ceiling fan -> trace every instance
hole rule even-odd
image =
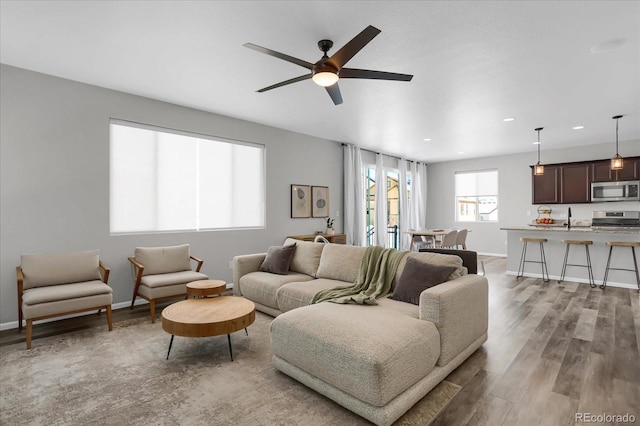
[[[325,88],[335,105],[340,105],[343,101],[338,82],[340,78],[369,79],[404,81],[410,81],[414,75],[349,68],[343,68],[345,64],[382,31],[370,25],[330,57],[326,55],[333,45],[332,40],[319,40],[318,47],[324,54],[319,61],[312,63],[269,49],[250,43],[245,43],[244,46],[257,51],[292,63],[308,69],[311,73],[290,79],[258,90],[260,93],[304,80],[311,79],[317,84]]]

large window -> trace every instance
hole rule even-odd
[[[455,179],[456,221],[463,222],[489,222],[498,220],[498,170],[489,170],[487,171],[463,172],[456,172]]]
[[[265,227],[265,146],[159,128],[112,119],[110,127],[110,230],[112,234],[141,232],[194,231],[218,229]]]

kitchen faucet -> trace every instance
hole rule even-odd
[[[571,216],[572,216],[571,212],[571,208],[569,206],[568,211],[567,228],[568,229],[572,228],[571,227]]]

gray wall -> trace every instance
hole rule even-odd
[[[427,165],[428,183],[427,201],[428,205],[427,226],[432,228],[464,227],[471,230],[467,237],[467,247],[481,253],[507,256],[507,233],[499,228],[506,226],[525,226],[537,217],[537,205],[532,205],[531,170],[529,166],[536,162],[536,152],[523,154],[519,154],[436,163]],[[454,179],[455,172],[484,170],[497,169],[499,177],[499,221],[495,223],[483,223],[455,222]],[[546,163],[555,163],[604,159],[610,158],[615,152],[614,142],[603,144],[557,150],[542,151],[542,158],[552,159]],[[590,219],[593,210],[640,210],[640,202],[610,202],[568,205],[549,205],[552,209],[552,217],[559,218],[561,213],[566,213],[568,207],[572,207],[572,216],[576,219]],[[620,142],[619,152],[623,156],[640,156],[640,141]]]
[[[0,222],[0,328],[17,327],[17,297],[15,271],[22,253],[58,252],[100,248],[102,260],[112,269],[109,284],[114,290],[114,305],[131,303],[132,283],[127,258],[137,246],[153,246],[189,243],[193,254],[206,260],[202,271],[211,277],[231,281],[230,260],[236,255],[265,251],[268,246],[282,243],[286,235],[315,232],[324,228],[324,219],[290,219],[290,183],[329,186],[331,215],[341,212],[334,226],[342,231],[342,148],[338,143],[132,95],[28,71],[1,64],[0,73],[1,104],[0,109],[0,187],[1,199]],[[116,236],[109,236],[109,121],[112,117],[138,122],[264,144],[267,158],[266,226],[264,230],[222,231]]]

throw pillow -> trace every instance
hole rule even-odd
[[[296,248],[296,244],[291,245],[281,246],[273,246],[268,249],[265,259],[259,269],[260,271],[273,273],[282,275],[286,275],[289,270],[293,254]]]
[[[420,261],[414,258],[408,258],[401,276],[396,285],[394,292],[390,297],[391,299],[419,305],[420,294],[426,289],[435,286],[448,280],[449,276],[456,270],[456,266],[448,266],[431,264]]]

